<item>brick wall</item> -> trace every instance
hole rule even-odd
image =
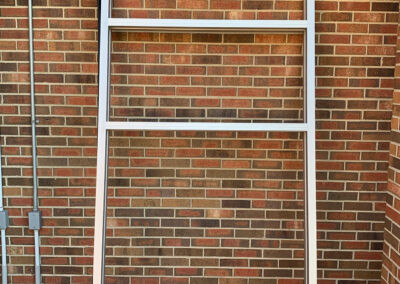
[[[267,121],[280,122],[301,122],[303,118],[303,33],[284,34],[280,33],[266,34],[224,34],[150,33],[113,33],[111,92],[111,107],[110,120],[117,121],[137,120],[142,121],[164,121],[263,122]]]
[[[97,96],[97,30],[96,9],[97,1],[65,1],[41,0],[34,2],[34,11],[36,75],[36,111],[39,122],[38,128],[39,204],[43,213],[43,227],[40,231],[43,283],[90,283],[92,256],[94,203],[95,189]],[[31,157],[28,40],[27,1],[0,1],[0,12],[1,80],[0,84],[1,102],[1,136],[3,148],[3,163],[5,206],[10,212],[10,227],[7,231],[9,270],[9,283],[33,283],[34,243],[32,231],[28,230],[27,212],[32,209],[32,162]]]
[[[388,185],[386,207],[386,215],[385,222],[383,256],[382,279],[382,283],[398,283],[400,280],[399,268],[400,264],[399,257],[399,227],[400,223],[399,210],[399,171],[400,167],[399,162],[399,132],[400,128],[399,119],[399,70],[399,50],[400,46],[397,36],[396,62],[395,71],[395,86],[394,86],[392,114],[390,151],[388,177]]]
[[[109,141],[111,150],[108,201],[106,274],[108,283],[131,283],[150,276],[149,283],[167,283],[216,283],[242,283],[275,283],[280,280],[286,283],[302,283],[304,262],[304,209],[302,137],[299,133],[211,132],[150,131],[146,132],[115,132]]]
[[[299,137],[275,137],[273,133],[259,137],[244,137],[242,133],[228,133],[222,138],[211,132],[185,133],[131,133],[127,140],[116,135],[111,157],[108,230],[107,271],[109,281],[139,281],[140,277],[149,276],[162,279],[178,276],[185,281],[191,276],[193,284],[200,277],[233,279],[239,283],[254,283],[262,277],[271,278],[268,283],[288,283],[288,276],[295,281],[302,278],[302,247],[298,245],[302,237],[301,210],[282,200],[282,194],[301,202],[301,155],[297,148]],[[345,1],[317,1],[317,118],[319,283],[376,283],[380,281],[389,154],[390,128],[398,18],[398,1]],[[97,1],[89,0],[34,0],[37,98],[40,205],[44,213],[41,241],[43,283],[91,283],[95,184],[97,93]],[[195,34],[168,37],[164,34],[148,34],[141,38],[133,33],[115,33],[114,49],[113,104],[126,106],[113,109],[114,119],[156,119],[151,114],[163,109],[162,119],[185,119],[177,114],[186,108],[195,106],[201,120],[291,120],[301,118],[299,99],[302,95],[300,52],[303,40],[287,35],[274,37],[273,42],[257,42],[257,34],[245,42],[231,41],[232,35],[216,35],[216,42],[198,40],[199,52],[178,53],[178,47],[193,44]],[[33,283],[33,237],[27,226],[27,212],[31,210],[32,199],[27,3],[22,0],[2,0],[0,4],[0,112],[5,202],[11,217],[11,225],[7,232],[10,283]],[[114,16],[123,17],[239,19],[302,19],[302,1],[265,1],[213,0],[195,1],[115,0]],[[392,283],[395,276],[397,215],[393,215],[396,207],[396,134],[394,134],[391,150],[390,192],[388,201],[384,256],[385,262],[382,277]],[[201,60],[194,67],[211,69],[204,58],[218,60],[219,73],[200,73],[195,80],[181,86],[191,90],[179,100],[170,99],[181,91],[154,81],[135,89],[129,87],[137,76],[178,78],[186,60]],[[191,181],[216,182],[191,190],[171,184],[167,196],[157,196],[158,187],[138,186],[130,190],[136,180],[128,177],[133,173],[144,176],[142,182]],[[270,83],[285,75],[285,81],[277,86],[260,86],[260,94],[235,98],[246,86],[242,75],[253,83],[259,80]],[[194,245],[200,237],[194,236],[189,244],[173,226],[207,236],[217,245],[216,256],[210,256],[211,244]],[[268,239],[268,235],[251,238],[239,237],[244,231],[242,225],[256,234],[287,232],[288,238],[274,237],[279,243],[256,244],[255,239]],[[150,237],[155,243],[168,241],[163,250],[155,251],[153,247],[133,246],[151,232],[150,222],[156,222],[159,232]],[[220,87],[227,90],[228,97],[215,97],[208,74],[224,82],[232,71],[237,80]],[[185,262],[172,270],[171,259],[196,259],[199,250],[205,261],[219,261],[210,269]],[[186,218],[176,218],[177,224],[152,213],[164,212],[177,217],[182,210],[200,214],[188,223]],[[152,60],[146,48],[164,45],[172,46],[174,52],[151,51],[158,61],[147,62],[143,68],[135,67],[141,59]],[[296,152],[294,157],[286,159],[275,158],[264,169],[255,153],[269,158],[274,153]],[[277,173],[291,180],[271,179],[279,184],[253,187],[263,176],[272,177]],[[270,113],[284,108],[293,110],[297,116],[276,117]],[[213,168],[202,165],[196,168],[194,160],[216,160]],[[245,172],[252,175],[244,180],[252,183],[244,189],[238,186]],[[273,53],[283,45],[296,47],[297,51]],[[269,254],[281,251],[291,256],[278,260]],[[231,264],[236,259],[246,260],[244,270]],[[139,215],[131,218],[120,217],[132,208]],[[124,46],[142,46],[142,50],[122,51]],[[269,60],[283,57],[284,64],[271,65]],[[265,206],[269,202],[282,207],[280,212]],[[393,131],[399,130],[394,106]],[[271,231],[257,227],[260,223],[275,227]],[[218,236],[206,235],[219,230],[230,235]],[[226,177],[213,178],[212,172],[225,173]],[[267,148],[257,147],[272,142],[280,144]],[[136,145],[150,138],[155,144]],[[215,213],[237,214],[232,219]],[[219,116],[209,116],[210,110],[219,110]],[[145,109],[142,114],[136,107],[139,101]],[[163,144],[170,140],[187,146]],[[239,214],[250,214],[246,224]],[[182,203],[177,205],[170,203],[173,196]],[[255,46],[269,53],[260,56]],[[243,60],[229,66],[226,60]],[[204,207],[193,207],[208,198]],[[234,147],[226,146],[239,141],[246,141]],[[267,106],[273,106],[271,112],[261,111]],[[155,168],[139,162],[154,162]],[[152,102],[143,100],[144,95],[151,96]],[[197,89],[206,96],[194,96]],[[182,161],[181,155],[195,155]],[[224,50],[210,51],[211,45]],[[165,269],[148,271],[158,265]],[[211,196],[222,191],[227,196]],[[225,155],[213,157],[217,150]],[[165,170],[161,176],[154,169]],[[251,50],[241,54],[247,45]],[[243,151],[249,155],[238,158]],[[246,110],[250,117],[241,116]],[[297,85],[287,84],[293,79]],[[203,83],[194,86],[197,79]],[[289,88],[291,97],[285,97]],[[291,242],[296,245],[284,247]]]
[[[333,283],[342,280],[358,280],[362,283],[374,283],[379,282],[381,271],[381,253],[382,247],[386,190],[391,109],[394,78],[394,69],[398,8],[398,1],[378,2],[367,1],[349,2],[322,1],[316,3],[318,20],[317,27],[317,119],[318,199],[319,259],[320,277],[325,279],[324,283]]]
[[[146,18],[206,19],[261,19],[268,20],[273,19],[288,20],[297,20],[303,18],[303,1],[297,1],[293,0],[285,1],[242,0],[200,0],[196,1],[178,0],[168,1],[170,0],[114,0],[113,3],[114,4],[112,13],[113,17],[127,18],[125,17]]]

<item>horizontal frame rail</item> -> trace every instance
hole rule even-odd
[[[232,123],[186,122],[105,122],[105,130],[153,130],[186,131],[260,131],[298,132],[307,132],[309,127],[306,123]]]
[[[308,26],[307,20],[218,20],[184,19],[154,19],[112,18],[108,18],[108,28],[113,29],[148,30],[164,31],[162,30],[178,30],[199,31],[225,31],[252,31],[275,30],[306,30]]]

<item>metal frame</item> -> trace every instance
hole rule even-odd
[[[99,70],[103,70],[99,75],[98,139],[96,191],[95,226],[95,231],[93,271],[93,284],[104,284],[104,271],[106,204],[108,145],[108,131],[113,130],[185,130],[210,131],[269,131],[305,132],[304,151],[305,189],[305,267],[304,282],[308,284],[317,283],[316,207],[315,143],[315,11],[314,0],[305,0],[305,12],[307,20],[292,21],[270,20],[206,20],[152,19],[128,19],[110,18],[110,0],[101,0],[101,20],[100,43]],[[109,122],[109,113],[110,47],[111,38],[110,33],[114,30],[145,30],[160,31],[167,30],[192,32],[197,31],[205,31],[209,32],[220,31],[269,31],[274,30],[295,31],[301,30],[305,32],[305,65],[304,108],[305,116],[304,123],[211,123],[177,122]]]

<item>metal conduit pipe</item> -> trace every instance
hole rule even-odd
[[[33,196],[34,196],[33,201],[33,209],[34,211],[38,210],[37,185],[37,168],[36,145],[36,128],[35,105],[35,92],[34,69],[34,58],[33,35],[32,11],[32,0],[29,0],[29,47],[30,69],[30,84],[31,88],[30,92],[31,102],[31,113],[32,135],[32,142],[33,170],[34,168],[33,175],[33,191],[34,189]]]
[[[37,156],[36,133],[36,123],[37,123],[35,115],[35,92],[34,69],[34,52],[33,39],[32,0],[28,0],[29,29],[29,48],[30,70],[30,83],[31,107],[32,141],[32,149],[33,171],[33,211],[29,212],[28,216],[29,218],[29,229],[34,230],[35,252],[35,284],[41,284],[40,259],[40,254],[39,247],[40,245],[39,232],[41,225],[41,211],[38,210],[38,189],[37,166]]]
[[[0,220],[1,238],[2,248],[1,246],[2,260],[2,284],[7,284],[7,275],[8,277],[7,268],[7,260],[6,241],[6,229],[8,226],[8,211],[4,210],[3,203],[3,196],[2,175],[2,165],[1,158],[2,160],[1,151],[1,144],[0,147]]]
[[[7,230],[3,229],[1,231],[1,235],[2,249],[1,247],[2,255],[2,284],[7,284],[8,273],[7,268],[7,254],[6,249],[7,251],[6,242],[6,231]]]

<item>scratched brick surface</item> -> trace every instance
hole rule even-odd
[[[242,281],[267,279],[268,283],[277,283],[285,278],[289,281],[303,278],[304,232],[303,148],[302,135],[297,133],[219,132],[154,132],[116,132],[110,137],[109,186],[108,197],[106,274],[109,283],[132,283],[146,277],[152,277],[156,283],[214,283],[228,281],[230,277]]]

